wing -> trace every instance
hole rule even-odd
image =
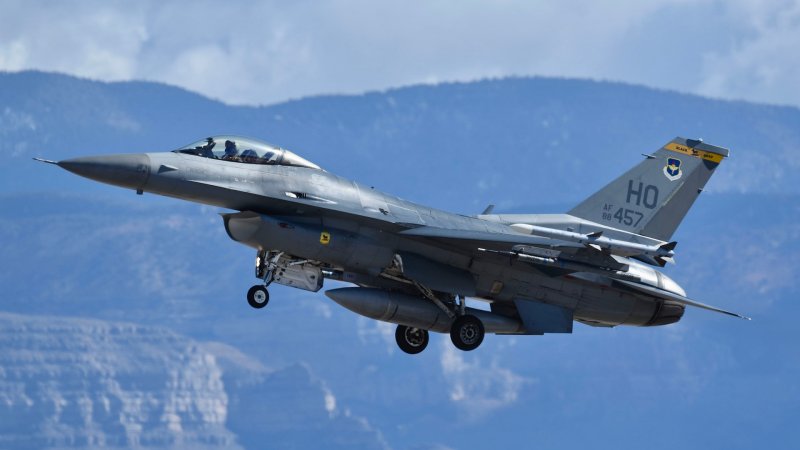
[[[399,232],[400,235],[431,239],[439,242],[449,247],[469,252],[474,252],[476,248],[484,248],[497,250],[510,248],[508,244],[517,245],[521,244],[546,248],[555,244],[562,245],[566,247],[583,248],[581,244],[558,241],[550,238],[514,233],[502,233],[474,230],[449,229],[425,226],[413,228]]]
[[[544,273],[555,276],[576,272],[594,272],[629,279],[633,278],[625,273],[628,269],[628,265],[620,262],[607,251],[592,245],[539,236],[527,235],[514,232],[504,233],[470,230],[446,229],[430,227],[420,227],[399,232],[402,235],[430,239],[450,248],[469,254],[484,253],[502,255],[534,265]]]
[[[464,240],[527,244],[539,247],[551,245],[555,242],[559,248],[573,247],[580,248],[593,248],[606,254],[627,257],[633,257],[652,265],[662,266],[672,260],[677,242],[665,242],[643,236],[636,236],[636,240],[604,237],[604,230],[599,230],[588,233],[582,233],[528,224],[512,224],[507,227],[507,231],[457,230],[424,226],[407,230],[401,234],[432,238],[442,240]]]
[[[639,278],[626,273],[629,267],[604,249],[599,249],[591,244],[581,244],[536,236],[508,233],[501,233],[467,230],[452,230],[429,227],[419,227],[401,232],[402,235],[432,239],[450,247],[473,253],[477,251],[505,255],[533,265],[545,273],[556,276],[577,272],[599,273],[613,279],[616,284],[622,288],[646,294],[657,298],[749,320],[751,318],[696,301],[671,292],[641,283]],[[674,244],[670,243],[663,246],[668,251],[672,251]]]

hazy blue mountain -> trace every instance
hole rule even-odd
[[[8,326],[21,338],[1,341],[0,354],[40,354],[29,336],[52,336],[68,357],[53,364],[36,357],[26,367],[40,375],[58,367],[71,387],[60,388],[72,409],[78,406],[77,392],[94,393],[100,376],[73,367],[86,349],[65,345],[58,323],[84,319],[94,329],[108,329],[129,322],[137,331],[116,341],[120,360],[109,360],[110,367],[137,359],[137,340],[168,334],[181,342],[201,342],[218,371],[227,404],[225,423],[192,427],[192,433],[249,448],[312,448],[355,445],[400,448],[475,448],[504,445],[553,447],[750,448],[759,445],[792,449],[799,436],[789,421],[799,413],[800,352],[794,342],[800,263],[800,113],[799,109],[720,101],[620,84],[541,78],[499,80],[407,88],[355,96],[316,97],[267,107],[230,107],[172,87],[150,83],[98,83],[59,75],[30,72],[0,75],[0,259],[0,308],[17,322],[37,323],[35,333]],[[677,134],[702,138],[733,149],[678,232],[678,264],[667,271],[696,299],[753,315],[752,323],[691,309],[679,324],[660,328],[596,329],[577,325],[573,336],[489,337],[477,353],[455,352],[446,336],[433,336],[430,349],[414,358],[395,350],[393,327],[359,318],[321,295],[274,287],[269,308],[255,312],[243,299],[252,282],[252,251],[228,240],[215,209],[103,186],[30,160],[31,155],[59,159],[88,154],[169,149],[216,133],[246,134],[284,146],[336,173],[421,202],[464,213],[477,213],[489,202],[508,212],[562,212]],[[181,359],[161,357],[165,365],[152,364],[135,376],[163,380],[163,374],[188,369]],[[70,419],[76,436],[103,433],[121,425],[110,420],[89,430],[76,411]],[[14,378],[14,389],[37,390],[51,375]],[[75,331],[90,349],[104,349],[102,333]],[[37,430],[53,421],[41,413],[24,430]],[[214,396],[200,388],[187,396],[197,402]],[[145,426],[143,433],[164,436],[157,421]],[[166,392],[161,384],[140,390],[157,396]],[[0,372],[8,374],[17,363],[3,359]],[[82,446],[86,441],[72,440],[57,445]],[[270,405],[270,411],[251,412],[260,405]],[[0,438],[18,436],[6,428]],[[159,438],[152,446],[173,442]],[[165,348],[163,355],[182,354]]]
[[[294,150],[331,171],[410,198],[421,195],[436,205],[470,212],[480,210],[490,201],[509,208],[533,203],[573,201],[585,195],[642,152],[652,152],[677,134],[696,137],[734,149],[733,157],[711,183],[710,191],[722,192],[800,193],[796,175],[800,165],[794,153],[800,142],[800,109],[720,101],[621,84],[542,78],[526,78],[414,87],[356,96],[319,97],[260,108],[224,106],[182,90],[152,83],[99,83],[51,74],[25,72],[0,75],[0,152],[6,156],[0,163],[0,187],[18,186],[21,174],[16,164],[29,164],[29,156],[48,156],[58,159],[82,154],[173,149],[210,134],[229,133],[258,137]],[[65,184],[37,171],[23,175],[41,187],[63,189]],[[576,176],[592,174],[591,181],[578,183]],[[98,191],[98,187],[80,183],[87,190]],[[423,190],[415,180],[426,179]]]
[[[0,445],[4,448],[69,448],[90,447],[127,448],[131,447],[200,449],[273,447],[290,449],[294,441],[309,444],[309,426],[314,428],[313,437],[327,441],[326,448],[386,448],[383,439],[362,418],[352,417],[337,410],[333,393],[311,375],[307,367],[296,364],[285,368],[271,369],[230,347],[216,343],[199,343],[161,327],[54,316],[30,316],[0,313],[0,424]]]

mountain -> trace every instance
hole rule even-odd
[[[435,205],[465,212],[481,211],[488,202],[507,208],[543,202],[575,202],[631,163],[640,153],[653,151],[676,135],[705,138],[708,142],[733,148],[733,156],[708,186],[710,192],[800,193],[795,175],[800,165],[795,155],[800,141],[800,109],[715,100],[623,84],[547,78],[523,78],[412,87],[356,96],[324,96],[259,108],[226,106],[185,91],[153,83],[100,83],[40,72],[0,73],[0,154],[0,187],[6,189],[24,183],[59,191],[65,182],[41,171],[25,171],[22,181],[19,164],[29,165],[31,155],[57,159],[86,154],[171,150],[211,134],[241,134],[261,138],[291,149],[333,172],[411,199],[422,193],[410,179],[425,179],[425,198]],[[593,184],[570,182],[578,174],[593,174]],[[78,183],[93,192],[104,192],[100,188]],[[562,180],[555,190],[553,180]]]
[[[165,328],[58,316],[32,316],[0,313],[0,388],[0,444],[4,448],[73,448],[90,447],[123,448],[129,447],[202,449],[233,448],[292,447],[296,442],[310,444],[309,425],[314,427],[313,439],[325,439],[327,448],[386,448],[382,438],[363,419],[347,415],[337,410],[333,393],[322,383],[314,378],[307,367],[297,364],[271,371],[257,361],[223,344],[196,342]]]
[[[800,183],[797,179],[800,117],[798,109],[709,99],[629,85],[577,80],[523,78],[413,87],[353,96],[323,96],[264,107],[230,107],[173,87],[151,83],[101,83],[54,74],[27,72],[0,75],[0,259],[0,303],[11,337],[0,341],[0,354],[30,358],[25,370],[0,392],[40,391],[74,400],[102,392],[103,376],[134,364],[143,353],[147,362],[128,378],[162,408],[173,394],[162,386],[170,373],[202,372],[205,381],[184,394],[195,406],[213,395],[228,397],[224,422],[186,421],[186,437],[176,438],[160,420],[141,422],[147,446],[238,445],[247,448],[315,448],[326,445],[408,448],[477,448],[502,445],[572,448],[629,446],[703,448],[793,447],[800,355],[794,341],[795,298],[800,294]],[[447,336],[435,335],[427,352],[412,358],[395,350],[393,327],[357,317],[320,295],[274,286],[269,307],[256,312],[247,306],[243,294],[252,283],[252,251],[229,240],[216,209],[100,185],[30,160],[31,155],[58,159],[97,153],[167,150],[219,132],[249,135],[289,148],[330,171],[422,203],[472,215],[495,202],[499,212],[563,212],[676,135],[699,137],[732,149],[677,233],[677,264],[666,269],[695,299],[754,316],[750,323],[690,308],[680,323],[666,327],[598,329],[577,325],[573,336],[489,337],[476,353],[454,352]],[[106,446],[116,445],[118,425],[109,420],[86,423],[79,409],[70,410],[67,428],[39,408],[25,426],[0,428],[0,437],[17,446],[19,435],[51,428],[59,440],[26,444],[86,447],[88,436],[107,436]],[[110,352],[101,370],[85,371],[82,361]],[[110,347],[103,331],[116,328],[128,329]],[[146,339],[169,341],[159,351],[140,349]],[[0,373],[7,377],[19,363],[3,358]],[[24,404],[17,401],[4,417],[23,417]],[[48,360],[53,345],[64,349],[58,359]],[[191,367],[192,357],[211,362]],[[273,409],[252,413],[261,404]],[[207,380],[215,372],[219,385]]]

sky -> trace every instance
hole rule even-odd
[[[262,105],[319,94],[357,93],[422,83],[435,83],[510,76],[558,76],[620,81],[714,97],[800,106],[800,0],[625,0],[602,2],[592,0],[394,1],[357,0],[231,1],[58,1],[0,0],[0,16],[5,19],[0,30],[0,71],[40,70],[60,72],[98,80],[151,80],[179,86],[231,104]]]
[[[267,104],[311,95],[361,92],[415,84],[514,76],[559,76],[621,81],[712,96],[800,106],[800,7],[799,2],[727,0],[567,1],[458,1],[392,2],[331,0],[270,2],[242,1],[210,2],[16,1],[0,0],[0,71],[47,70],[103,80],[153,80],[179,86],[231,104]],[[750,328],[693,309],[682,324],[649,334],[647,330],[619,331],[580,328],[574,337],[557,336],[542,343],[520,341],[521,350],[464,354],[453,349],[445,336],[432,343],[427,355],[438,357],[436,368],[447,381],[447,399],[463,408],[470,421],[475,411],[497,413],[501,424],[503,409],[514,405],[527,414],[539,404],[558,404],[556,425],[594,419],[591,414],[577,415],[568,411],[584,393],[600,399],[590,411],[610,416],[621,411],[620,431],[644,421],[652,425],[650,402],[672,408],[669,423],[685,425],[711,411],[711,423],[724,430],[735,428],[724,421],[729,418],[768,437],[762,430],[780,430],[784,412],[792,410],[791,398],[780,404],[780,395],[796,386],[797,359],[777,357],[763,347],[790,342],[789,322],[757,317]],[[140,245],[130,250],[145,289],[158,288],[165,277]],[[394,353],[393,326],[359,319],[359,335],[382,340]],[[764,261],[764,249],[757,240],[742,248],[722,242],[725,256]],[[512,357],[523,354],[539,360],[553,378],[546,378]],[[326,390],[324,409],[345,408],[347,397],[339,402]],[[566,349],[577,349],[588,363],[561,359]],[[320,336],[296,333],[287,338],[297,346]],[[763,311],[764,294],[740,312]],[[774,238],[764,244],[778,249],[791,239],[789,227],[784,241]],[[724,306],[729,300],[703,297],[699,300]],[[765,284],[759,273],[741,283]],[[752,415],[764,416],[753,425],[744,421]],[[687,380],[696,384],[686,391],[678,384]],[[219,241],[220,248],[238,248],[228,241]],[[313,304],[329,305],[320,293]],[[331,316],[330,309],[322,305],[318,314]],[[704,439],[720,431],[710,425]],[[728,340],[734,334],[758,339]],[[612,386],[593,391],[596,382]],[[649,431],[648,424],[628,429]],[[560,426],[554,426],[554,435],[564,435]],[[658,380],[675,381],[659,388]],[[510,337],[502,345],[517,345]],[[262,333],[279,333],[261,326]],[[625,356],[617,367],[614,357]],[[240,292],[234,284],[226,292]],[[207,220],[218,220],[212,210]],[[787,435],[771,434],[778,441]],[[657,367],[641,366],[656,361]],[[192,256],[199,250],[187,247]],[[205,248],[210,255],[217,247]]]

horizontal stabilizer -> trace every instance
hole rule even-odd
[[[751,318],[732,312],[698,302],[665,290],[650,286],[624,280],[615,279],[614,282],[638,291],[652,295],[656,297],[675,302],[681,304],[695,307],[736,317],[747,320],[751,320]]]

